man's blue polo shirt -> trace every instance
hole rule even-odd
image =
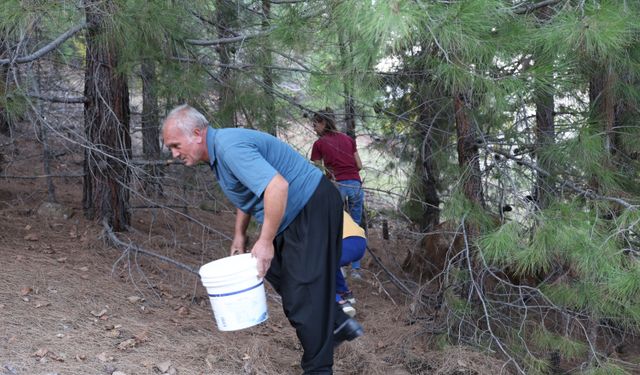
[[[208,126],[206,138],[210,164],[224,193],[233,204],[244,212],[255,217],[258,222],[262,223],[264,219],[263,192],[276,173],[282,175],[289,185],[286,209],[278,233],[282,232],[294,219],[306,204],[319,184],[323,173],[287,144],[268,134],[253,130],[237,128],[215,129]]]

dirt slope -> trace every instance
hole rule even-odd
[[[81,208],[81,184],[78,178],[56,179],[58,201],[73,215],[69,218],[45,216],[37,212],[47,195],[44,179],[0,178],[0,359],[0,374],[23,375],[66,374],[298,374],[301,351],[294,331],[285,319],[275,293],[268,288],[269,318],[266,323],[243,331],[223,333],[217,330],[204,289],[195,275],[164,263],[117,249],[108,244],[100,226],[83,218]],[[364,281],[350,281],[357,299],[358,318],[365,328],[366,335],[352,343],[345,344],[336,351],[334,371],[338,374],[498,374],[501,365],[473,351],[451,348],[443,352],[431,350],[430,338],[418,324],[408,324],[410,301],[393,287],[370,259],[365,259]],[[222,237],[211,245],[215,251],[193,249],[179,252],[175,249],[187,241],[180,234],[200,235],[185,220],[163,219],[146,209],[136,209],[132,219],[134,230],[121,236],[195,267],[225,254],[230,243]],[[232,234],[232,210],[222,207],[208,217],[207,222],[221,233]],[[371,245],[401,260],[404,254],[398,243],[382,241],[374,227],[370,237]],[[42,173],[26,159],[23,166],[13,163],[4,173],[14,175],[36,175]]]

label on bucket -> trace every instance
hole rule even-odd
[[[265,321],[268,317],[266,301],[266,297],[264,289],[264,283],[261,279],[258,284],[250,287],[235,291],[223,293],[219,293],[215,288],[207,287],[217,326],[220,331],[230,331],[244,329],[256,325]]]

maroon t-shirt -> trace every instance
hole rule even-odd
[[[311,161],[322,160],[325,166],[331,173],[336,181],[353,180],[361,181],[355,157],[357,150],[355,140],[343,133],[337,132],[329,132],[313,143],[311,155]]]

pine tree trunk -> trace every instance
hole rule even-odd
[[[554,107],[554,94],[545,92],[540,89],[536,89],[535,93],[536,115],[536,125],[535,132],[536,138],[535,155],[538,166],[543,170],[552,174],[552,166],[543,153],[548,149],[555,143]],[[549,204],[554,193],[554,188],[553,177],[537,172],[533,196],[538,208],[545,209]]]
[[[467,199],[476,204],[484,207],[484,202],[477,139],[475,128],[470,121],[467,114],[466,101],[463,94],[457,92],[454,96],[454,104],[457,139],[458,162],[462,172],[463,190]]]
[[[352,138],[356,139],[356,134],[355,109],[354,102],[351,90],[346,84],[345,87],[345,133]]]
[[[355,139],[356,136],[355,109],[353,97],[352,80],[351,74],[347,72],[350,65],[349,61],[350,55],[348,49],[350,50],[347,45],[348,42],[341,31],[339,34],[339,46],[341,57],[342,70],[344,75],[343,80],[343,92],[345,100],[344,104],[345,120],[345,133]]]
[[[421,194],[420,201],[423,202],[424,209],[419,223],[421,232],[427,232],[439,224],[440,215],[440,201],[437,190],[438,182],[436,178],[437,168],[434,160],[433,149],[434,142],[433,131],[434,122],[433,114],[429,105],[423,103],[423,108],[420,113],[419,118],[420,127],[418,133],[421,140],[421,145],[420,152],[416,161],[416,168],[415,172],[420,180],[420,190]]]
[[[127,163],[131,155],[131,141],[129,129],[129,97],[126,77],[118,71],[118,54],[113,38],[117,37],[108,27],[109,15],[115,13],[116,5],[112,0],[85,0],[87,22],[90,26],[87,32],[86,42],[85,103],[84,108],[85,130],[88,146],[85,152],[84,169],[85,173],[83,189],[83,207],[87,218],[102,220],[106,219],[115,231],[124,231],[130,222],[130,215],[128,211],[130,170]]]
[[[7,90],[7,79],[8,65],[0,65],[0,134],[9,135],[11,130],[9,118],[4,104],[6,100]],[[8,56],[7,51],[6,40],[2,37],[5,33],[4,29],[0,28],[0,59],[6,58]]]
[[[627,132],[625,128],[630,121],[632,124],[637,116],[638,109],[636,104],[633,99],[629,99],[629,96],[616,100],[615,108],[615,112],[613,129],[616,148],[616,162],[620,164],[623,169],[628,169],[630,160],[638,160],[639,154],[636,147],[630,147],[622,142],[623,135]],[[622,72],[618,77],[619,84],[629,87],[640,87],[640,82],[634,78],[635,74],[630,70]]]
[[[42,120],[41,114],[43,113],[40,101],[39,101],[34,105],[37,110],[31,121],[37,126],[39,133],[39,139],[42,144],[43,150],[43,171],[46,176],[47,194],[47,202],[53,203],[57,202],[55,191],[55,185],[51,176],[51,158],[52,160],[49,141],[49,130],[46,123]],[[33,81],[33,92],[39,95],[41,86],[40,78],[42,78],[40,60],[35,63],[36,72],[35,70],[35,78]],[[37,30],[37,36],[41,33]]]
[[[611,67],[606,67],[599,72],[593,75],[590,81],[589,94],[590,104],[593,118],[600,123],[605,136],[604,143],[608,155],[614,155],[616,151],[617,142],[614,129],[615,121],[615,111],[616,99],[613,90],[616,79],[615,73],[611,71]]]
[[[275,111],[275,99],[273,93],[274,88],[273,79],[273,73],[270,67],[272,63],[272,55],[268,44],[265,44],[264,53],[264,57],[263,82],[265,89],[266,97],[265,113],[266,111],[266,128],[269,133],[277,137],[277,130],[278,126],[277,121],[277,117]],[[262,29],[264,33],[269,29],[271,12],[271,0],[262,0]]]
[[[604,67],[592,75],[589,84],[589,95],[591,114],[592,119],[598,123],[604,135],[604,147],[606,151],[605,158],[601,164],[606,168],[613,168],[612,161],[612,157],[615,153],[616,147],[616,139],[614,131],[615,117],[615,99],[613,91],[613,85],[615,77],[608,67]],[[602,186],[595,175],[590,180],[589,184],[593,190],[602,193]]]
[[[218,106],[218,117],[219,121],[223,127],[236,127],[235,110],[233,102],[233,71],[228,67],[232,62],[235,49],[232,44],[220,44],[217,49],[221,66],[221,72],[219,76],[221,86],[219,91]],[[217,8],[217,24],[218,36],[221,38],[233,37],[232,27],[235,25],[237,17],[235,1],[229,0],[217,0],[216,4]]]
[[[153,61],[145,59],[141,65],[142,95],[143,97],[141,121],[143,141],[143,155],[149,160],[156,160],[160,154],[159,129],[159,117],[158,102],[156,88],[156,81],[155,64]]]
[[[554,93],[546,91],[539,83],[534,90],[534,98],[536,109],[535,145],[534,154],[538,166],[551,175],[546,175],[537,171],[532,195],[536,204],[539,209],[546,209],[550,203],[555,191],[553,172],[552,170],[553,166],[545,154],[555,142],[555,134],[554,111],[555,108]],[[535,11],[535,15],[541,27],[553,17],[553,11],[551,7],[547,5],[540,8]],[[553,61],[543,61],[543,54],[538,52],[534,53],[535,64],[545,63],[548,65],[553,65]],[[552,80],[552,74],[546,76],[547,79]]]
[[[160,156],[159,127],[159,115],[158,102],[156,88],[156,70],[155,63],[151,60],[147,59],[143,59],[141,66],[142,94],[143,98],[141,121],[142,132],[143,154],[147,160],[158,160]],[[144,186],[145,191],[150,194],[161,194],[163,190],[162,185],[158,180],[162,173],[162,166],[152,164],[145,167]]]

